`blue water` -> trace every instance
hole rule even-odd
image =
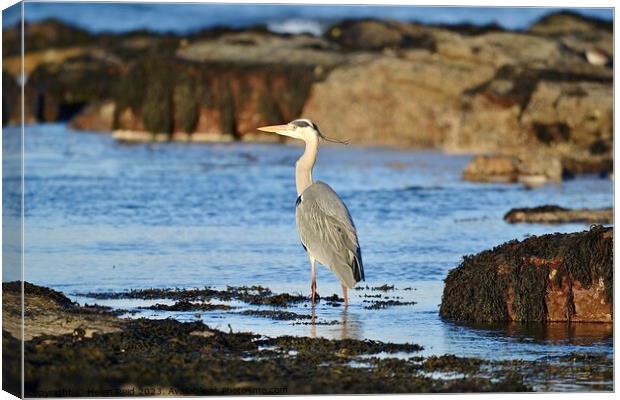
[[[309,263],[297,237],[294,219],[295,194],[293,165],[303,148],[292,145],[264,144],[195,144],[169,143],[128,145],[116,142],[107,134],[70,131],[64,124],[26,125],[25,154],[25,280],[61,290],[82,303],[95,301],[76,295],[84,292],[144,288],[263,285],[277,292],[310,293]],[[515,238],[522,239],[532,234],[579,231],[588,227],[580,224],[546,225],[509,225],[501,218],[509,208],[553,204],[571,207],[605,207],[613,204],[612,180],[585,177],[528,191],[519,185],[466,183],[460,180],[460,173],[470,157],[427,151],[407,151],[341,145],[322,147],[313,176],[327,182],[344,198],[356,223],[363,252],[368,286],[394,284],[398,290],[386,293],[418,304],[378,310],[363,309],[363,291],[353,291],[349,310],[320,303],[315,312],[319,322],[339,321],[337,325],[309,325],[215,312],[203,313],[200,318],[211,327],[273,335],[289,334],[332,337],[349,337],[422,344],[425,354],[451,354],[500,358],[533,358],[576,351],[613,351],[611,326],[602,324],[466,327],[443,322],[437,315],[446,272],[458,265],[463,255],[479,252]],[[18,197],[19,172],[5,169],[4,200],[8,215]],[[324,296],[340,292],[337,280],[325,267],[318,268],[318,292]],[[185,321],[197,318],[193,313],[166,313],[143,310],[138,316],[161,318],[171,316]],[[6,149],[17,149],[19,128],[5,128],[2,133]],[[128,309],[157,302],[117,300],[98,302]],[[289,310],[306,314],[312,311],[304,305]],[[253,307],[235,302],[238,311]]]
[[[563,9],[560,8],[530,7],[434,7],[359,5],[353,6],[228,4],[155,4],[27,2],[25,6],[25,17],[27,21],[35,21],[53,17],[95,32],[107,31],[118,32],[139,29],[184,33],[215,26],[242,27],[266,23],[273,31],[297,33],[303,31],[318,34],[328,25],[345,18],[377,18],[430,23],[445,23],[454,24],[461,23],[484,24],[495,23],[508,29],[524,29],[544,15]],[[573,11],[608,20],[613,19],[613,8],[574,8]],[[19,22],[19,7],[13,7],[3,12],[3,28]]]

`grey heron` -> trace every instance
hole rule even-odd
[[[306,119],[297,119],[287,124],[261,127],[257,129],[305,141],[305,151],[296,163],[295,172],[297,196],[296,207],[296,223],[301,242],[309,257],[312,281],[312,303],[315,304],[316,292],[316,276],[315,265],[316,261],[331,269],[340,280],[345,304],[348,305],[347,289],[351,288],[364,279],[364,271],[360,247],[355,226],[346,205],[331,187],[324,182],[312,180],[312,171],[315,164],[321,139],[330,140],[323,135],[316,124]]]

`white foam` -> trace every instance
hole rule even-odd
[[[295,19],[287,19],[279,21],[274,21],[268,22],[267,26],[269,30],[275,33],[288,34],[295,34],[308,33],[320,37],[327,28],[328,24],[315,20],[293,18]]]

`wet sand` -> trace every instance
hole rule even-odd
[[[612,390],[613,374],[612,359],[604,355],[578,353],[529,361],[514,360],[504,361],[457,357],[451,355],[423,357],[418,354],[423,348],[415,343],[387,343],[369,340],[312,338],[287,336],[267,337],[250,333],[215,330],[200,322],[183,323],[172,319],[159,320],[118,318],[118,311],[99,306],[81,306],[72,302],[60,292],[26,283],[25,369],[26,377],[26,396],[91,396],[158,395],[359,393],[478,392],[507,392],[541,390]],[[208,312],[208,299],[223,298],[255,304],[277,304],[282,307],[291,302],[307,302],[303,296],[273,293],[267,288],[229,288],[225,290],[210,289],[109,292],[104,297],[162,298],[173,299],[185,309],[195,303],[200,312]],[[3,336],[5,382],[18,380],[19,322],[19,284],[3,283],[5,316]],[[314,322],[311,315],[294,315],[283,310],[270,314],[261,309],[257,316],[276,319],[285,318],[308,324]],[[325,300],[340,304],[341,300],[336,296]],[[370,290],[373,295],[383,292]]]

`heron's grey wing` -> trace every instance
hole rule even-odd
[[[298,198],[296,209],[296,220],[301,242],[309,253],[321,263],[332,269],[344,284],[351,288],[358,282],[364,279],[364,272],[362,258],[355,227],[348,210],[346,206],[333,189],[323,182],[315,182],[306,189]]]

